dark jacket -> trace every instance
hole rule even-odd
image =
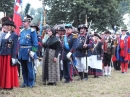
[[[16,58],[17,51],[18,39],[18,35],[14,32],[12,32],[10,36],[6,39],[5,38],[6,33],[3,34],[1,41],[0,51],[0,55],[10,55],[13,57],[11,58]]]
[[[87,56],[90,56],[91,54],[91,49],[93,48],[94,44],[92,37],[90,37],[89,34],[86,38],[86,36],[79,36],[77,40],[77,46],[75,54],[75,57],[85,57],[87,53]],[[85,40],[86,40],[87,48],[83,48],[83,46],[85,42]],[[87,40],[85,39],[87,38]]]
[[[103,51],[102,47],[103,43],[102,42],[98,42],[96,46],[97,47],[94,47],[92,55],[101,55],[103,58]]]

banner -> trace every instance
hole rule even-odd
[[[13,19],[14,22],[16,26],[16,28],[15,32],[19,35],[20,35],[20,26],[22,26],[22,20],[21,16],[22,10],[22,0],[15,0],[14,10]]]

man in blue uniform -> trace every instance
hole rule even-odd
[[[65,37],[64,35],[63,46],[63,56],[62,54],[63,58],[63,72],[65,80],[65,83],[69,83],[71,81],[70,70],[70,69],[72,63],[74,65],[71,60],[75,59],[73,58],[73,54],[76,48],[77,42],[77,35],[72,34],[72,25],[70,24],[66,24],[65,28],[66,32]]]
[[[87,30],[87,28],[85,24],[82,24],[78,26],[78,29],[80,33],[78,39],[77,44],[77,48],[75,54],[76,59],[77,61],[77,65],[76,66],[79,73],[80,79],[83,80],[81,79],[87,80],[88,78],[88,71],[87,60],[86,55],[88,51],[92,48],[93,48],[93,42],[92,38],[89,37],[86,32]]]
[[[20,38],[19,42],[20,46],[18,58],[20,60],[22,68],[23,81],[23,85],[22,83],[21,88],[28,86],[29,87],[33,87],[34,85],[35,76],[34,75],[34,62],[33,60],[37,57],[35,53],[33,52],[36,52],[38,46],[38,42],[36,30],[32,28],[30,28],[30,23],[33,18],[31,16],[27,15],[28,16],[24,17],[23,24],[24,28],[21,30],[20,34]]]

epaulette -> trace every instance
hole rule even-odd
[[[33,28],[31,28],[31,32],[34,32],[36,30]]]
[[[73,34],[73,38],[77,38],[79,36],[77,34]]]

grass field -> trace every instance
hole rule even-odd
[[[128,74],[123,74],[119,72],[121,71],[116,71],[112,69],[112,75],[107,77],[103,76],[98,78],[93,78],[93,76],[89,76],[89,80],[87,81],[76,81],[77,77],[74,77],[74,81],[68,84],[65,84],[61,82],[58,83],[57,86],[49,86],[43,85],[42,80],[41,82],[41,67],[39,67],[38,70],[40,73],[37,73],[37,79],[36,86],[33,88],[15,88],[12,90],[0,90],[0,97],[130,97],[130,72],[126,73]],[[22,81],[22,77],[20,77],[20,84]]]

